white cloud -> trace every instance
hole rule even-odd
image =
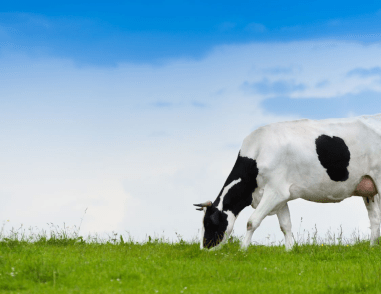
[[[260,107],[260,101],[267,97],[262,93],[248,93],[242,90],[243,83],[257,83],[266,79],[270,86],[280,80],[289,80],[295,85],[307,85],[285,93],[294,98],[320,97],[324,98],[367,90],[381,91],[381,85],[355,76],[348,77],[347,73],[356,68],[373,68],[381,65],[379,46],[329,41],[301,42],[226,46],[218,47],[203,60],[173,60],[161,66],[122,64],[115,68],[76,67],[69,60],[47,59],[33,59],[18,55],[2,55],[0,62],[0,76],[3,82],[0,92],[2,98],[0,110],[0,196],[4,200],[0,210],[3,220],[11,218],[11,224],[42,225],[47,222],[79,224],[84,210],[88,207],[82,227],[84,231],[127,231],[140,240],[147,234],[163,234],[174,238],[174,231],[189,239],[196,235],[200,225],[200,216],[193,208],[192,203],[215,199],[234,163],[241,141],[256,127],[273,122],[298,118],[298,109],[293,116],[278,116]],[[323,232],[330,227],[334,229],[343,223],[349,233],[367,218],[365,207],[358,211],[358,198],[340,204],[322,205],[296,201],[290,204],[294,227],[298,228],[300,217],[303,217],[303,227],[309,230],[317,223],[319,231]],[[282,238],[276,219],[271,217],[261,225],[253,240],[263,240],[269,234]],[[236,225],[236,233],[244,234],[246,221],[252,210],[248,207],[241,215]],[[296,69],[275,74],[268,69]],[[324,81],[324,87],[315,87]]]

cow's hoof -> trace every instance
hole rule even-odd
[[[248,248],[248,246],[241,244],[240,249],[239,247],[239,251],[246,252]]]

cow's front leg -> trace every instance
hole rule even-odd
[[[292,231],[291,232],[292,227],[289,209],[287,202],[285,205],[278,210],[277,215],[279,222],[281,231],[282,231],[285,237],[285,248],[287,251],[291,250],[293,246],[293,242]]]
[[[244,239],[241,245],[241,249],[246,250],[250,243],[254,232],[259,226],[263,219],[272,211],[277,207],[282,206],[282,204],[286,203],[289,197],[289,190],[287,189],[282,190],[273,188],[269,185],[266,185],[262,198],[259,204],[253,213],[250,217],[247,223],[247,231]]]
[[[380,230],[380,226],[381,218],[379,204],[379,199],[377,198],[381,197],[378,194],[374,196],[374,200],[373,202],[371,198],[363,197],[364,202],[368,212],[368,216],[370,221],[370,227],[371,231],[370,244],[372,246],[378,244],[379,244]]]

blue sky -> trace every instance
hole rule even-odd
[[[350,1],[242,1],[235,2],[227,1],[127,1],[123,2],[83,1],[48,2],[44,1],[14,1],[0,5],[0,31],[3,46],[22,51],[35,56],[52,56],[72,59],[79,65],[92,65],[114,66],[121,62],[159,62],[165,59],[183,57],[200,59],[217,45],[257,42],[282,42],[296,40],[308,40],[320,38],[334,38],[372,43],[380,40],[380,5],[375,1],[356,2]]]
[[[189,239],[197,235],[201,217],[193,208],[192,203],[215,199],[232,167],[244,137],[260,126],[274,122],[304,118],[315,119],[349,117],[380,112],[381,76],[380,7],[374,2],[363,1],[359,7],[353,2],[241,2],[232,4],[227,2],[130,1],[123,4],[107,2],[15,2],[0,5],[0,200],[0,220],[12,226],[43,226],[47,223],[78,225],[84,211],[88,208],[82,227],[83,232],[128,232],[136,238],[143,239],[148,233],[174,237],[176,232]],[[302,216],[304,228],[310,230],[316,223],[321,232],[343,226],[349,235],[356,227],[366,234],[368,223],[366,211],[361,199],[351,199],[335,205],[310,203],[295,201],[290,204],[294,227],[298,228]],[[269,217],[262,225],[253,238],[258,241],[270,235],[282,240],[276,219]],[[246,208],[235,225],[237,234],[244,234],[246,220],[253,210]]]

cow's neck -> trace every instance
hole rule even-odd
[[[258,168],[255,160],[247,157],[243,157],[239,154],[235,164],[222,189],[215,201],[213,205],[221,211],[231,211],[236,218],[238,215],[244,208],[252,203],[252,194],[257,187],[256,178],[258,174]]]

